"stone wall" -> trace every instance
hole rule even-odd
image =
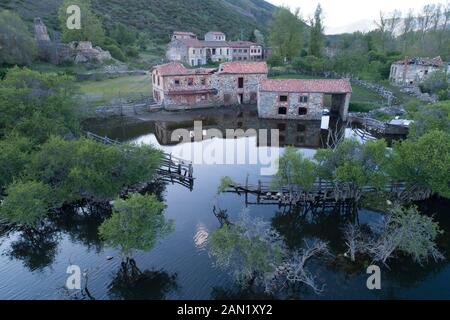
[[[167,45],[166,52],[166,59],[169,61],[179,61],[185,63],[189,62],[188,61],[188,55],[187,48],[185,45],[178,41],[173,41]]]
[[[401,85],[418,85],[430,74],[441,69],[433,66],[410,64],[393,64],[391,67],[390,80],[395,83]]]
[[[307,94],[275,92],[270,92],[260,91],[258,95],[258,113],[261,118],[276,119],[291,119],[314,120],[319,120],[321,119],[324,106],[324,99],[325,95],[322,93],[311,93]],[[280,95],[288,95],[288,102],[280,102]],[[308,98],[307,103],[300,103],[300,96],[307,96]],[[279,107],[286,108],[286,114],[279,114]],[[299,114],[299,108],[306,108],[306,114]]]
[[[220,102],[225,105],[246,104],[257,103],[257,95],[259,83],[263,80],[267,79],[267,75],[263,74],[217,74],[212,77],[212,86],[217,89]],[[243,78],[244,84],[243,88],[239,88],[239,78]],[[241,102],[241,94],[243,99]]]

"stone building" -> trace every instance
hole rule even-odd
[[[258,113],[260,118],[279,119],[288,119],[317,120],[321,118],[325,109],[330,109],[332,113],[339,113],[344,121],[347,119],[349,103],[351,98],[352,90],[350,81],[341,79],[337,80],[310,80],[284,79],[282,80],[263,80],[260,84],[258,92]]]
[[[180,106],[209,106],[215,104],[217,91],[211,84],[211,74],[215,72],[215,69],[200,68],[194,69],[189,69],[185,67],[180,63],[174,62],[157,66],[152,70],[152,77],[153,95],[155,102],[169,108]]]
[[[195,33],[189,32],[176,31],[174,32],[173,33],[171,39],[174,40],[191,39],[197,39],[197,37]]]
[[[202,107],[257,103],[257,96],[258,86],[261,81],[267,78],[268,69],[266,62],[229,62],[221,64],[218,69],[204,68],[191,69],[184,67],[180,62],[173,62],[166,64],[157,66],[152,69],[153,96],[156,102],[166,108],[172,109]]]
[[[166,52],[166,59],[169,61],[181,62],[191,66],[200,66],[212,62],[241,61],[256,61],[263,60],[264,56],[264,51],[263,47],[255,43],[247,41],[226,41],[226,35],[220,32],[208,32],[205,36],[205,40],[199,40],[196,38],[183,37],[175,34],[172,37],[172,41],[167,45]]]
[[[415,58],[405,59],[392,64],[390,72],[390,81],[394,83],[399,85],[416,86],[420,84],[429,74],[438,70],[442,70],[446,67],[441,57],[431,58],[425,58],[417,57]]]
[[[242,104],[257,104],[257,94],[259,85],[263,80],[267,79],[268,69],[266,62],[249,62],[235,61],[221,64],[218,71],[215,81],[219,81],[217,87],[221,102],[225,105]]]
[[[209,32],[205,34],[205,41],[226,41],[226,36],[224,33],[220,32]]]

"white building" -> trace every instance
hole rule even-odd
[[[444,62],[442,61],[441,57],[431,58],[425,58],[417,57],[398,61],[392,64],[390,72],[390,81],[396,84],[401,85],[413,85],[415,86],[419,84],[430,74],[438,70],[442,70],[445,66]]]

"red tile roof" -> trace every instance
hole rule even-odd
[[[277,92],[307,93],[328,93],[332,94],[347,93],[351,93],[352,89],[351,84],[349,80],[340,79],[334,80],[310,80],[288,79],[280,79],[278,80],[264,80],[261,82],[260,91]]]
[[[406,59],[395,62],[395,64],[413,64],[417,65],[432,66],[441,67],[445,64],[444,63],[441,57],[439,56],[434,58],[424,57],[418,57]]]
[[[266,62],[247,62],[235,61],[233,62],[228,62],[221,64],[219,68],[219,72],[223,74],[268,74],[268,68]]]
[[[173,62],[165,64],[156,66],[151,70],[157,70],[158,74],[164,76],[187,75],[207,75],[212,73],[217,70],[216,69],[210,68],[199,68],[191,69],[187,68],[182,64],[178,62]]]

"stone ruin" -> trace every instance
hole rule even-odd
[[[34,21],[34,27],[35,37],[39,51],[39,55],[42,60],[57,64],[69,61],[79,64],[84,63],[101,63],[113,59],[109,51],[106,51],[99,47],[93,47],[92,43],[88,41],[75,41],[67,44],[56,41],[52,41],[50,37],[46,26],[40,18],[36,18]]]

